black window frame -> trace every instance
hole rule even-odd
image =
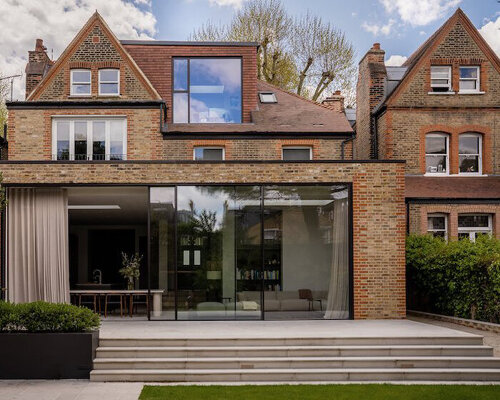
[[[174,123],[175,112],[174,103],[174,97],[176,93],[187,93],[187,99],[188,108],[187,112],[188,114],[187,122],[177,122],[178,124],[182,123],[193,124],[198,122],[191,122],[190,103],[190,59],[240,59],[240,65],[241,91],[240,99],[241,111],[239,124],[244,123],[243,122],[243,57],[241,56],[173,56],[171,64],[171,87],[172,121]],[[176,90],[174,84],[175,75],[174,77],[175,67],[174,69],[175,60],[187,60],[187,90]],[[228,124],[237,124],[239,123],[225,123]],[[198,123],[201,124],[206,124],[204,123]]]

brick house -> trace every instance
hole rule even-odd
[[[468,237],[474,240],[477,234],[489,233],[500,237],[500,61],[462,10],[458,9],[448,20],[399,67],[384,66],[384,52],[376,42],[360,61],[357,88],[357,104],[355,154],[356,158],[385,160],[398,159],[406,160],[405,194],[407,210],[407,228],[410,233],[429,233],[450,239]]]
[[[96,12],[54,63],[46,55],[42,40],[38,40],[27,67],[26,101],[9,102],[8,159],[0,163],[9,203],[2,217],[2,296],[16,302],[39,300],[86,303],[105,314],[113,308],[126,308],[135,315],[145,311],[149,319],[253,319],[326,318],[330,319],[401,318],[405,316],[404,217],[404,162],[396,160],[352,160],[353,131],[345,114],[340,93],[318,104],[257,80],[256,43],[119,41]],[[139,278],[128,280],[119,273],[122,253],[140,255]]]

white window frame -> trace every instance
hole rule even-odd
[[[91,69],[80,68],[78,69],[70,69],[70,94],[71,96],[86,97],[90,97],[92,94],[92,73]],[[74,81],[73,76],[74,71],[75,72],[89,72],[90,74],[90,78],[89,82],[86,82]],[[88,94],[76,93],[74,92],[73,85],[88,85],[89,89],[89,93]]]
[[[451,66],[439,65],[431,65],[431,72],[430,70],[431,78],[430,76],[431,89],[436,88],[445,88],[449,89],[445,92],[441,92],[443,93],[447,93],[452,92],[452,68]],[[445,69],[447,69],[447,77],[433,77],[433,69],[439,69],[443,70],[442,72],[435,71],[434,74],[440,74],[444,73],[444,70]],[[432,81],[435,80],[439,80],[445,79],[449,80],[447,84],[433,84]],[[440,93],[438,92],[436,91],[436,93]]]
[[[115,161],[117,160],[110,160],[111,133],[110,122],[113,120],[123,121],[123,131],[122,140],[123,156],[121,160],[127,160],[127,120],[125,116],[102,117],[92,116],[52,116],[52,159],[57,161],[57,122],[64,121],[69,122],[69,161],[75,161],[74,147],[75,143],[74,136],[75,131],[74,127],[74,123],[80,121],[87,121],[87,161],[92,161],[93,137],[93,132],[92,128],[93,122],[105,122],[105,160]],[[77,160],[81,162],[86,160]]]
[[[424,145],[425,147],[425,175],[434,176],[447,176],[450,174],[449,171],[450,145],[449,147],[449,134],[444,133],[435,132],[437,133],[430,133],[426,134],[424,139],[425,141]],[[444,137],[446,140],[446,154],[428,154],[427,149],[426,139],[429,137]],[[446,172],[427,172],[427,156],[432,156],[441,157],[444,155],[446,156]]]
[[[427,233],[431,234],[435,232],[444,232],[444,239],[448,241],[448,215],[444,213],[429,213],[431,214],[427,214]],[[428,219],[432,217],[440,217],[444,218],[445,225],[444,229],[429,229],[428,224]]]
[[[480,66],[474,66],[463,65],[459,66],[459,93],[480,93]],[[463,68],[476,68],[477,72],[477,78],[461,78],[460,75],[460,69]],[[462,82],[463,81],[476,81],[476,89],[460,89],[460,82]]]
[[[469,233],[469,240],[475,242],[477,233],[487,233],[491,236],[493,232],[492,223],[492,215],[484,213],[460,213],[457,217],[457,226],[458,224],[458,218],[461,216],[488,216],[488,227],[458,227],[458,233]]]
[[[99,96],[120,96],[120,69],[116,68],[102,68],[104,69],[99,69],[98,74],[98,92]],[[116,71],[117,73],[117,81],[103,81],[101,78],[101,72],[103,72],[104,71]],[[117,84],[117,93],[101,93],[101,84]]]
[[[482,136],[481,134],[470,132],[472,133],[463,133],[459,135],[459,146],[458,144],[459,152],[458,156],[459,164],[459,169],[458,171],[459,175],[465,175],[469,176],[474,175],[482,175]],[[460,140],[462,137],[466,137],[466,136],[479,138],[478,148],[479,152],[478,154],[464,154],[460,153]],[[477,156],[478,158],[478,171],[476,172],[461,172],[460,169],[460,156]]]
[[[222,161],[226,160],[225,159],[225,147],[223,146],[194,146],[193,149],[193,160],[198,161],[217,161],[215,160],[202,160],[204,159],[198,160],[196,158],[196,149],[203,148],[201,149],[214,150],[218,150],[222,149]]]
[[[309,160],[299,160],[302,161],[309,161],[313,160],[313,151],[312,146],[282,146],[281,157],[282,160],[284,160],[284,150],[309,150]],[[290,161],[292,160],[288,160],[286,161]]]
[[[273,92],[259,92],[259,99],[262,104],[271,104],[279,102],[277,101],[276,94]],[[265,96],[271,96],[271,100],[269,101],[264,101]]]

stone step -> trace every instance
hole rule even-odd
[[[327,345],[331,346],[362,345],[472,345],[481,345],[483,342],[483,337],[474,335],[466,336],[458,336],[408,337],[320,337],[314,338],[312,337],[268,338],[196,338],[176,339],[154,338],[101,338],[98,344],[102,347],[136,347],[140,346],[151,347],[159,347],[166,346],[171,347],[192,346],[199,347],[204,346],[209,347],[248,346],[308,346]]]
[[[117,381],[140,382],[236,382],[240,381],[251,382],[265,382],[350,381],[479,381],[500,381],[500,369],[442,368],[360,368],[356,369],[340,368],[325,368],[323,369],[190,369],[164,369],[136,370],[132,369],[124,370],[92,370],[90,376],[90,381]]]
[[[414,368],[493,368],[500,369],[500,358],[488,357],[260,357],[252,358],[226,357],[224,358],[124,358],[120,359],[112,358],[99,358],[94,361],[94,370],[145,370],[176,370],[183,369],[187,370],[220,369],[224,370],[235,369],[308,369],[341,368],[401,368],[405,369]]]
[[[484,356],[493,356],[493,351],[492,347],[481,345],[360,345],[356,346],[244,346],[190,347],[97,347],[97,358],[130,358],[134,357],[143,358],[154,357],[158,358],[227,357],[302,357],[325,356],[337,357],[392,356],[461,356],[465,357]]]

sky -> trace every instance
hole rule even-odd
[[[15,80],[14,99],[24,100],[24,71],[27,60],[28,49],[33,51],[36,37],[43,39],[50,57],[57,58],[95,10],[99,11],[115,34],[120,39],[186,40],[193,31],[208,20],[218,23],[227,23],[235,13],[247,0],[8,0],[0,0],[0,9],[2,13],[2,28],[0,32],[0,76],[23,74],[21,78]],[[291,16],[299,16],[308,12],[321,17],[343,31],[354,47],[359,60],[374,43],[379,41],[386,52],[386,64],[399,65],[460,6],[480,31],[493,49],[500,55],[500,1],[496,0],[301,0],[281,0],[284,6]]]

